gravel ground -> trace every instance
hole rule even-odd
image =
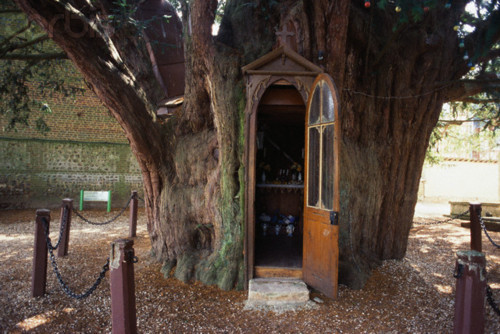
[[[134,247],[139,260],[135,267],[138,328],[141,333],[387,333],[451,333],[453,328],[455,281],[452,275],[456,251],[469,249],[469,230],[459,226],[458,222],[433,225],[415,225],[411,232],[407,255],[402,261],[388,260],[374,272],[364,289],[355,291],[340,285],[338,301],[333,301],[314,291],[311,295],[319,306],[314,308],[277,314],[269,311],[248,311],[243,309],[246,298],[246,291],[222,291],[215,287],[182,283],[174,279],[165,279],[160,273],[160,265],[151,261],[148,255],[150,246],[146,230],[144,214],[140,210],[137,236]],[[47,295],[37,298],[30,297],[34,220],[35,210],[0,211],[0,329],[0,333],[111,333],[109,273],[95,292],[87,299],[80,301],[65,296],[49,264],[47,283]],[[87,225],[75,217],[71,227],[71,237],[68,257],[57,260],[64,279],[75,292],[80,293],[92,284],[109,254],[110,242],[128,234],[128,218],[126,214],[111,225],[101,226]],[[496,300],[500,305],[500,250],[495,249],[483,235],[483,250],[487,259],[488,280]],[[490,306],[486,305],[485,328],[487,333],[500,333],[500,317],[495,314]],[[104,221],[118,212],[84,211],[85,216],[96,221]],[[58,235],[56,229],[59,219],[59,210],[52,211],[53,230],[50,237],[56,242]],[[432,217],[416,218],[415,222],[433,222]],[[491,232],[493,239],[500,243],[500,232]]]

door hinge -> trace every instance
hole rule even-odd
[[[338,219],[339,213],[335,211],[331,211],[330,214],[330,224],[333,225],[338,225]]]

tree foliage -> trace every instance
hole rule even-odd
[[[483,160],[496,159],[499,136],[497,120],[498,120],[498,106],[490,104],[474,104],[459,102],[450,102],[443,110],[439,121],[434,129],[426,160],[427,163],[432,164],[440,163],[444,158],[479,159]]]
[[[432,164],[440,161],[439,156],[436,152],[436,147],[443,138],[450,138],[450,124],[461,119],[466,115],[468,121],[481,120],[483,125],[480,129],[494,132],[481,134],[481,136],[493,137],[500,121],[500,112],[499,108],[500,98],[499,80],[500,76],[500,51],[499,34],[500,28],[499,3],[495,1],[470,1],[462,3],[449,1],[445,2],[432,0],[412,0],[406,1],[382,0],[377,2],[378,9],[395,13],[398,17],[393,26],[395,32],[412,24],[425,24],[426,16],[433,11],[443,7],[451,12],[458,6],[463,6],[462,10],[455,14],[455,23],[453,27],[457,35],[457,42],[456,49],[459,57],[462,61],[461,68],[466,67],[467,71],[457,83],[444,83],[449,92],[447,100],[451,105],[451,109],[444,109],[441,117],[446,120],[437,123],[436,128],[430,139],[430,144],[426,161]],[[440,27],[438,26],[429,31],[426,42],[430,44],[434,42],[436,33]],[[462,134],[460,138],[465,141],[476,141],[479,134],[469,137]],[[453,141],[459,140],[457,136]],[[464,113],[464,109],[469,111]]]
[[[432,162],[436,157],[436,145],[444,138],[453,143],[460,141],[469,147],[474,146],[478,150],[479,142],[493,144],[500,122],[500,92],[499,88],[500,70],[500,46],[498,42],[499,20],[495,11],[499,11],[499,4],[495,1],[474,1],[467,4],[464,12],[456,26],[460,51],[463,58],[471,70],[462,78],[470,84],[476,82],[483,86],[479,93],[463,96],[456,100],[450,101],[449,108],[444,108],[440,119],[434,131],[429,150],[428,160]],[[449,130],[455,125],[460,125],[465,122],[480,122],[481,126],[477,128],[478,132],[469,136],[455,129]],[[485,30],[480,35],[485,37],[477,38],[479,28]]]
[[[30,22],[11,0],[0,3],[0,18],[3,22],[0,32],[0,59],[3,70],[0,90],[2,97],[1,113],[7,115],[9,121],[8,129],[14,129],[17,123],[28,124],[29,115],[31,110],[48,111],[44,98],[47,94],[52,94],[56,91],[67,97],[83,91],[81,83],[68,81],[64,72],[72,68],[68,64],[66,55],[49,37],[39,26]],[[464,76],[462,82],[453,84],[448,100],[469,103],[489,104],[491,123],[496,123],[499,115],[494,112],[496,103],[500,101],[499,85],[500,47],[498,40],[500,28],[499,3],[494,0],[481,1],[475,0],[465,2],[464,10],[456,19],[456,24],[459,52],[464,58],[462,66],[470,69]],[[395,33],[403,31],[413,24],[425,24],[427,13],[442,7],[450,9],[455,5],[452,1],[422,0],[388,0],[370,1],[366,0],[364,4],[374,2],[379,10],[386,11],[398,17],[393,22],[392,28]],[[117,0],[105,20],[114,29],[120,29],[127,24],[135,26],[135,34],[141,35],[144,28],[152,22],[136,20],[137,4],[123,0]],[[239,4],[240,8],[249,7],[264,12],[264,19],[269,20],[272,13],[279,4],[278,0],[262,3],[249,1]],[[220,24],[227,1],[218,1],[215,22]],[[172,3],[179,12],[189,7],[189,1],[173,0]],[[434,31],[428,31],[427,43],[433,43],[434,34],[438,32],[439,27],[434,27]],[[47,127],[41,118],[36,121],[42,129]],[[26,85],[27,80],[34,78],[30,85]],[[384,50],[379,55],[383,56]]]
[[[50,130],[43,117],[47,113],[52,112],[49,100],[55,97],[70,97],[84,92],[83,81],[63,52],[38,25],[32,22],[10,1],[3,1],[0,6],[0,68],[2,74],[0,78],[0,113],[7,121],[4,130],[16,130],[18,125],[34,127],[40,131],[45,132]],[[35,111],[38,117],[30,123],[30,117]]]

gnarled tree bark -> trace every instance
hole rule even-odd
[[[362,2],[317,0],[248,1],[228,0],[218,37],[212,36],[211,29],[217,4],[215,0],[182,1],[185,27],[186,82],[185,101],[182,112],[163,123],[157,122],[155,114],[156,105],[162,95],[154,78],[145,48],[134,25],[113,26],[107,15],[117,12],[113,1],[66,1],[64,5],[57,1],[15,0],[20,8],[43,27],[62,48],[81,71],[90,85],[123,128],[143,173],[148,224],[153,256],[164,263],[163,272],[168,275],[175,266],[174,275],[184,281],[195,279],[227,289],[244,286],[242,196],[244,187],[243,138],[244,83],[240,68],[270,51],[276,40],[275,31],[289,18],[301,26],[300,50],[305,57],[322,67],[332,76],[341,92],[342,150],[341,162],[340,281],[354,288],[362,287],[372,269],[384,259],[400,259],[404,256],[417,197],[418,185],[429,137],[437,121],[443,103],[451,93],[452,83],[468,71],[457,47],[457,36],[453,28],[466,2],[454,0],[452,9],[445,9],[443,0],[419,22],[398,25],[397,13],[375,7],[365,9]],[[129,1],[131,7],[139,1]]]

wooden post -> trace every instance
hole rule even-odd
[[[111,304],[112,322],[112,333],[117,334],[133,334],[137,333],[136,315],[135,294],[134,269],[133,262],[134,255],[133,244],[133,240],[120,239],[113,242],[111,246],[110,265]]]
[[[46,289],[47,261],[48,251],[44,223],[45,220],[47,223],[47,231],[49,231],[50,219],[50,210],[40,209],[36,211],[35,231],[34,242],[33,261],[31,290],[32,292],[32,297],[44,296]]]
[[[455,303],[454,334],[469,334],[484,333],[484,327],[485,298],[486,292],[486,262],[484,254],[473,250],[469,251],[461,251],[457,252],[456,270],[455,277],[457,278]]]
[[[70,234],[71,218],[73,206],[73,199],[65,198],[67,199],[63,199],[61,211],[60,228],[61,230],[63,227],[64,220],[65,222],[64,230],[61,236],[61,240],[59,244],[58,251],[58,257],[68,256],[69,238]]]
[[[482,231],[480,223],[481,209],[481,203],[470,203],[470,226],[471,246],[471,250],[474,250],[478,252],[482,252]]]
[[[137,195],[137,191],[133,190],[135,191],[132,191],[132,198],[130,203],[129,230],[129,237],[131,238],[136,237],[137,216],[138,202]]]

